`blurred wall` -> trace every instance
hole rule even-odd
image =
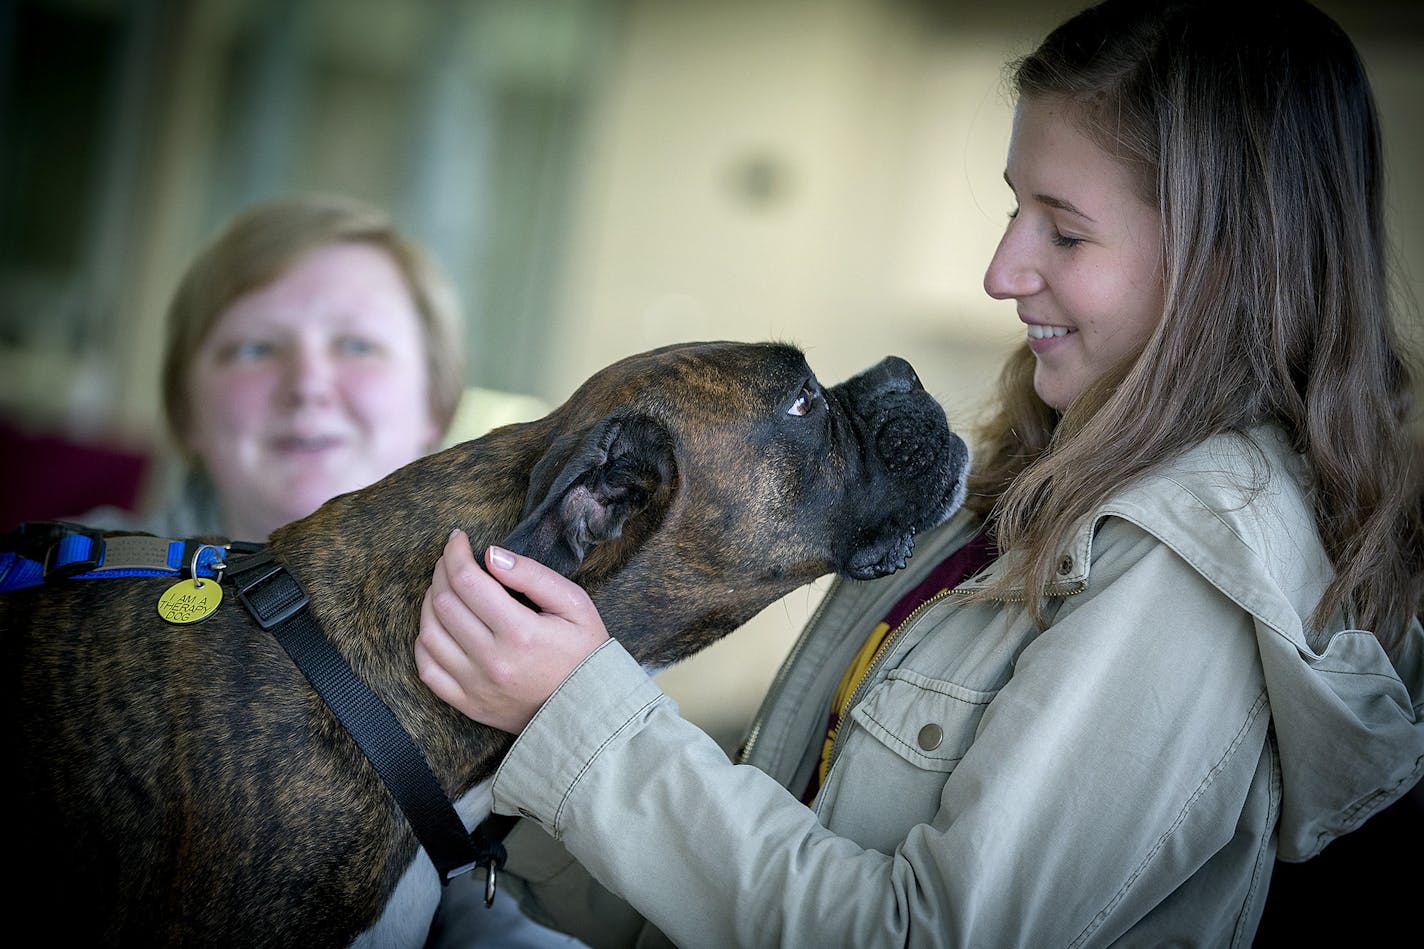
[[[0,0],[0,415],[34,429],[160,451],[156,380],[164,303],[190,253],[244,202],[288,190],[344,190],[383,204],[452,269],[472,318],[471,385],[558,403],[589,373],[620,356],[672,341],[705,338],[797,341],[829,384],[892,352],[909,358],[961,428],[973,421],[1003,358],[1023,337],[1011,305],[987,300],[979,284],[1012,203],[1001,178],[1011,110],[1000,69],[1080,4],[1061,0],[315,0]],[[1424,264],[1424,139],[1417,104],[1424,99],[1424,5],[1404,0],[1322,3],[1353,34],[1370,68],[1384,114],[1401,303],[1416,342]],[[660,677],[688,715],[730,746],[751,715],[779,660],[824,590],[825,581],[790,595],[722,644]],[[30,146],[49,142],[43,162]]]
[[[989,300],[980,283],[1013,201],[1001,178],[1011,114],[1001,70],[1080,4],[1053,0],[1002,0],[993,4],[822,0],[727,0],[711,3],[630,2],[620,51],[601,97],[573,223],[573,252],[563,288],[546,392],[559,399],[593,369],[621,355],[673,341],[698,338],[787,339],[803,345],[822,380],[836,382],[890,352],[908,357],[959,427],[975,420],[1005,355],[1023,341],[1013,304]],[[1417,105],[1424,93],[1419,56],[1424,34],[1424,6],[1402,3],[1324,3],[1353,34],[1370,68],[1385,117],[1390,180],[1390,221],[1399,252],[1400,298],[1416,341],[1420,331],[1418,301],[1424,274],[1424,140]],[[738,740],[777,666],[830,582],[825,580],[785,597],[731,637],[659,678],[686,714],[730,747]]]
[[[348,193],[386,208],[401,228],[429,246],[450,273],[468,312],[471,383],[537,395],[541,348],[547,336],[586,120],[621,22],[616,0],[0,0],[0,409],[26,423],[159,448],[157,376],[167,301],[188,259],[235,213],[252,202],[303,190]]]

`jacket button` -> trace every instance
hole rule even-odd
[[[939,747],[943,738],[943,730],[938,724],[930,723],[922,727],[918,734],[917,739],[920,748],[925,751],[931,751]]]
[[[1073,560],[1071,556],[1065,555],[1058,564],[1058,573],[1061,575],[1067,575],[1073,569]]]

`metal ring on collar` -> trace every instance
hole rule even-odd
[[[222,572],[227,565],[222,558],[225,550],[220,546],[209,544],[201,544],[195,549],[190,566],[190,572],[195,588],[201,588],[204,582],[199,574],[199,560],[203,550],[210,549],[218,553],[218,558],[209,564],[215,572],[215,581],[220,583]]]

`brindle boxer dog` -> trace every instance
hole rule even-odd
[[[470,721],[434,697],[417,678],[412,651],[421,600],[447,533],[459,525],[478,546],[497,542],[550,563],[586,587],[608,626],[644,664],[670,664],[712,643],[794,588],[834,570],[855,579],[877,578],[904,566],[915,533],[943,521],[962,498],[967,451],[905,361],[893,357],[835,388],[823,389],[796,348],[776,344],[705,343],[670,347],[624,360],[597,374],[547,418],[510,426],[413,463],[366,489],[336,497],[310,516],[273,532],[268,548],[298,578],[325,633],[417,741],[448,794],[462,796],[493,773],[512,737]],[[0,629],[4,629],[5,756],[11,789],[10,912],[53,940],[126,945],[339,946],[374,936],[399,880],[421,876],[437,890],[433,869],[379,777],[271,635],[262,631],[230,594],[215,614],[193,626],[168,625],[155,609],[171,578],[55,581],[0,597]],[[417,913],[413,942],[420,944],[436,896],[431,892]]]

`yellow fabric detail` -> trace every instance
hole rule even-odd
[[[818,769],[819,783],[824,784],[829,766],[830,752],[837,734],[840,722],[839,718],[854,689],[868,669],[880,647],[891,630],[887,623],[881,621],[874,629],[860,648],[844,674],[832,699],[833,720],[823,745]]]

